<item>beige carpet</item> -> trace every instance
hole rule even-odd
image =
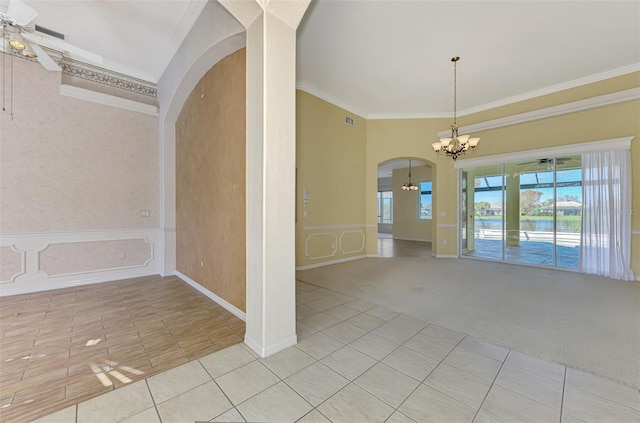
[[[297,272],[299,280],[359,298],[492,342],[640,388],[640,283],[618,281],[575,273],[463,259],[408,258],[369,258]]]

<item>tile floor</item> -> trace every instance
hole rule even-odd
[[[261,360],[242,343],[49,415],[39,422],[218,422],[473,422],[481,423],[538,422],[640,422],[640,393],[636,389],[477,339],[371,304],[321,288],[297,282],[299,344]]]
[[[236,344],[244,339],[245,325],[242,321],[205,296],[176,277],[146,277],[0,298],[0,422],[25,422],[122,387]]]

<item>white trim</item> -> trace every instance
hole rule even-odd
[[[632,234],[635,235],[640,235],[640,230],[632,230]]]
[[[306,83],[302,82],[296,82],[296,89],[303,91],[329,103],[359,117],[366,117],[366,114],[362,111],[351,105],[346,103],[341,100],[330,95],[311,86]]]
[[[549,157],[565,155],[580,155],[586,153],[629,149],[634,136],[574,144],[509,153],[490,156],[466,159],[461,159],[454,162],[454,168],[458,169],[471,167],[500,164],[524,160],[531,160],[538,159],[542,157]]]
[[[452,112],[427,112],[425,113],[403,113],[399,114],[391,113],[375,113],[367,115],[366,120],[386,120],[415,119],[441,119],[452,118]],[[465,114],[459,112],[457,115],[459,117]]]
[[[302,270],[306,270],[326,266],[346,262],[360,259],[368,257],[380,257],[376,254],[377,255],[368,254],[370,255],[362,255],[351,257],[334,260],[324,262],[310,265],[296,267],[296,271]]]
[[[377,227],[379,224],[345,224],[341,225],[332,225],[310,226],[306,226],[302,229],[306,231],[312,230],[316,230],[337,229],[358,228],[363,227]]]
[[[458,116],[462,116],[492,109],[550,94],[569,89],[613,78],[631,73],[640,71],[640,64],[635,64],[631,65],[582,78],[558,84],[542,89],[503,99],[493,102],[463,110],[462,112],[458,112]]]
[[[142,238],[131,238],[108,240],[93,240],[75,241],[53,242],[48,243],[44,248],[36,252],[36,271],[45,275],[49,278],[55,278],[84,275],[82,274],[97,273],[107,271],[123,270],[135,268],[147,267],[149,263],[155,259],[154,242],[147,237]],[[137,241],[141,240],[149,244],[149,256],[144,263],[138,264],[134,264],[127,266],[112,267],[63,273],[50,273],[40,267],[41,259],[41,254],[47,250],[51,246],[63,244],[67,244],[90,243],[108,241]]]
[[[20,264],[21,266],[19,271],[7,280],[0,280],[0,283],[3,284],[15,282],[17,277],[26,273],[26,251],[18,249],[15,245],[2,246],[7,247],[11,249],[15,253],[20,254]]]
[[[460,134],[474,133],[540,120],[567,114],[620,103],[640,99],[640,88],[629,89],[604,95],[559,105],[523,113],[465,126],[462,126],[458,129]],[[438,132],[438,137],[444,137],[450,135],[451,129]]]
[[[187,276],[176,270],[174,273],[179,278],[209,298],[234,315],[240,319],[246,322],[246,313],[242,311],[195,281]]]
[[[37,292],[82,286],[99,283],[103,283],[154,275],[159,275],[157,269],[145,269],[136,271],[118,272],[114,275],[104,275],[89,279],[81,279],[57,282],[47,281],[46,285],[24,286],[0,286],[0,297]],[[105,273],[110,272],[107,270]]]
[[[438,258],[454,258],[456,259],[460,257],[456,255],[450,255],[440,254],[436,254],[438,255],[433,255],[433,257]]]
[[[73,98],[119,108],[142,113],[154,116],[159,116],[159,111],[158,106],[151,105],[127,99],[106,94],[65,84],[60,84],[60,94],[66,96]]]
[[[358,253],[363,251],[365,246],[365,235],[362,231],[358,230],[359,231],[346,231],[342,232],[339,238],[339,248],[341,253],[344,254],[349,254]],[[349,234],[352,233],[360,234],[362,242],[360,248],[356,250],[351,251],[347,251],[343,250],[343,246],[342,245],[343,241],[343,237],[345,234]]]
[[[432,242],[432,240],[421,239],[413,238],[395,237],[391,238],[393,239],[410,241],[425,242]]]
[[[6,233],[0,233],[0,240],[5,242],[0,243],[3,245],[9,245],[5,240],[10,240],[32,238],[55,238],[59,241],[72,242],[78,242],[86,240],[110,240],[129,239],[130,236],[136,236],[130,234],[137,234],[151,232],[157,232],[159,228],[132,228],[130,229],[116,229],[94,230],[73,231],[45,232]]]
[[[245,333],[244,343],[254,352],[261,358],[265,358],[292,346],[297,344],[297,334],[274,345],[264,348],[259,345],[259,343],[252,341]]]
[[[262,348],[261,348],[259,343],[255,342],[251,339],[249,338],[247,333],[245,332],[244,342],[246,346],[260,358],[265,358],[262,354]]]
[[[318,234],[309,234],[305,242],[305,255],[311,260],[315,260],[325,258],[334,257],[338,249],[337,247],[338,243],[338,239],[335,233],[320,233]],[[323,256],[312,257],[309,253],[308,244],[312,237],[319,237],[321,236],[330,236],[334,238],[333,245],[333,250],[331,254]]]

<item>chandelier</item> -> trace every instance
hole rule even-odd
[[[474,151],[479,142],[480,138],[471,138],[470,135],[458,135],[458,125],[456,119],[456,108],[457,94],[456,90],[457,82],[457,71],[456,67],[457,63],[461,58],[457,56],[450,59],[454,64],[454,120],[451,126],[451,137],[446,138],[442,138],[437,142],[433,143],[432,146],[436,154],[444,154],[455,160],[460,156],[464,155],[470,149]]]
[[[412,183],[411,180],[411,160],[409,160],[409,182],[404,184],[403,183],[402,190],[409,191],[416,191],[418,190],[418,186],[417,185]]]

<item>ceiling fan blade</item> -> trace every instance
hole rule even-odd
[[[7,15],[16,23],[21,26],[26,26],[32,22],[38,15],[37,11],[19,0],[10,0],[7,11]]]
[[[57,38],[41,33],[27,34],[23,33],[22,35],[29,40],[40,45],[59,51],[65,52],[77,57],[85,59],[93,63],[101,65],[103,64],[103,60],[101,56],[91,52],[75,46]]]
[[[32,43],[31,46],[33,50],[37,55],[37,60],[42,64],[44,68],[50,71],[61,71],[61,68],[57,64],[40,46],[35,43]]]

